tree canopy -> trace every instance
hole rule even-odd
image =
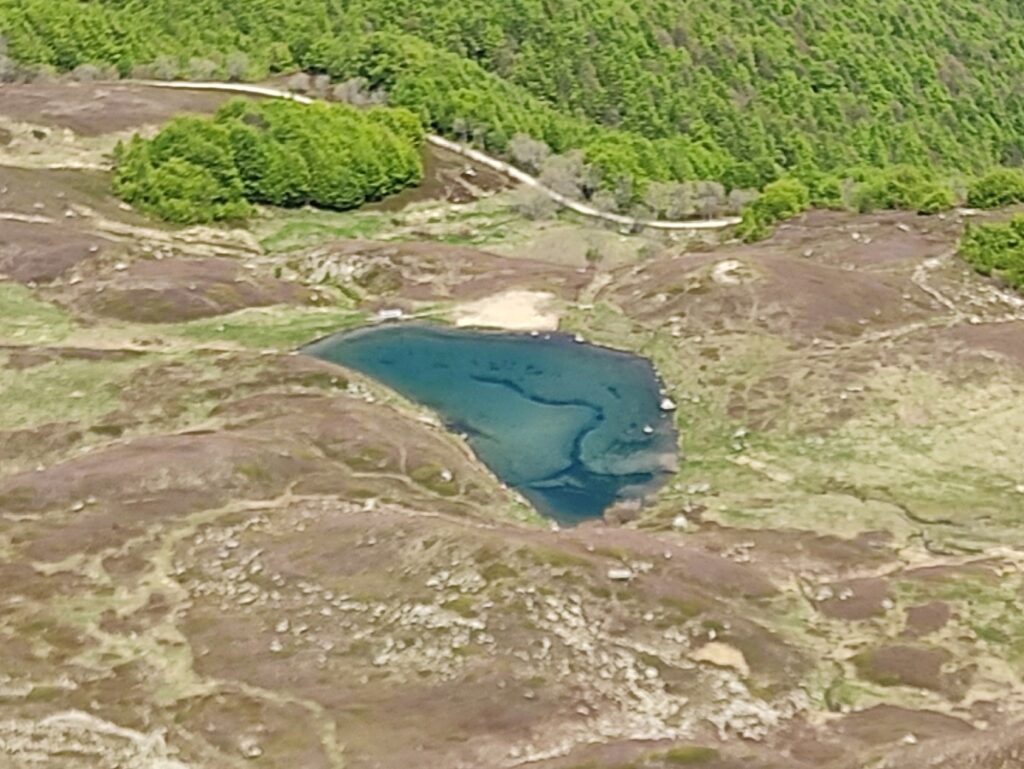
[[[213,118],[182,117],[172,120],[150,141],[137,136],[127,145],[119,145],[115,154],[115,190],[123,199],[172,222],[193,223],[245,218],[252,212],[251,202],[293,207],[310,203],[324,208],[347,209],[381,198],[421,180],[422,168],[419,153],[423,130],[414,115],[402,109],[377,108],[365,111],[342,105],[302,105],[292,102],[258,102],[234,100],[223,106]]]
[[[848,196],[847,179],[864,188],[850,203],[862,209],[899,204],[928,213],[954,201],[950,180],[1024,164],[1024,92],[1016,85],[1024,65],[1024,7],[1014,0],[763,0],[543,0],[292,0],[0,0],[0,31],[14,60],[66,71],[89,65],[112,67],[125,76],[253,78],[298,69],[364,84],[368,93],[410,110],[429,128],[502,154],[515,154],[510,142],[519,134],[544,143],[556,154],[578,149],[597,173],[596,188],[632,205],[640,202],[653,183],[715,181],[728,190],[759,189],[780,178],[796,178],[809,188],[812,203]],[[874,170],[900,168],[887,176],[873,176]]]

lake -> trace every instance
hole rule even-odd
[[[305,348],[304,352],[363,373],[436,412],[450,431],[464,434],[475,453],[502,481],[522,494],[538,511],[565,525],[599,516],[616,501],[640,498],[654,490],[674,472],[677,459],[676,432],[671,414],[663,410],[660,384],[650,361],[634,355],[575,341],[571,336],[557,333],[529,334],[495,333],[412,324],[388,324],[329,337]]]

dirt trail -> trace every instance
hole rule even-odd
[[[737,225],[740,221],[740,217],[730,217],[702,220],[646,220],[605,212],[570,198],[544,185],[539,179],[487,154],[434,134],[427,134],[426,139],[430,144],[456,153],[506,175],[515,181],[541,191],[561,206],[586,217],[599,219],[630,229],[645,228],[667,230],[706,230],[721,229]],[[235,83],[182,81],[178,82],[148,81],[136,81],[142,85],[164,88],[225,91],[292,100],[304,104],[311,104],[317,101],[309,97],[270,87]]]

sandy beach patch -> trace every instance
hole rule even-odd
[[[489,327],[513,330],[554,330],[558,328],[559,315],[554,307],[555,296],[549,292],[520,290],[511,290],[457,306],[455,310],[456,325],[462,327],[468,326]]]

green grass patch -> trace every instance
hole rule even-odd
[[[515,578],[518,572],[506,564],[501,562],[494,562],[485,567],[480,575],[489,583],[505,579]]]
[[[74,322],[68,314],[56,306],[36,299],[28,288],[15,283],[0,283],[0,340],[15,344],[43,344],[59,342],[68,336],[74,328]]]
[[[692,766],[705,764],[718,759],[719,753],[716,749],[703,746],[688,745],[674,747],[656,756],[665,763],[674,766]]]
[[[590,561],[586,558],[577,554],[548,547],[539,546],[523,551],[530,557],[540,563],[557,568],[568,568],[590,566]]]
[[[441,607],[458,614],[463,617],[470,618],[477,616],[474,600],[468,596],[460,596],[445,602]]]
[[[52,422],[87,422],[113,410],[118,406],[123,385],[132,374],[145,363],[143,357],[126,361],[94,360],[61,360],[20,370],[0,365],[0,428],[29,428]]]
[[[250,308],[226,315],[192,321],[166,328],[181,336],[203,343],[230,342],[253,348],[293,349],[323,336],[355,327],[365,322],[366,313],[344,308],[313,308],[272,307],[268,308]]]
[[[437,464],[429,463],[416,468],[409,473],[409,477],[416,483],[441,496],[450,497],[458,494],[458,485],[450,475],[446,475],[446,470]]]
[[[345,215],[324,215],[314,218],[300,218],[284,220],[278,228],[261,240],[261,245],[269,252],[286,252],[340,238],[356,239],[363,238],[373,238],[392,225],[392,215],[375,212],[364,212]]]

